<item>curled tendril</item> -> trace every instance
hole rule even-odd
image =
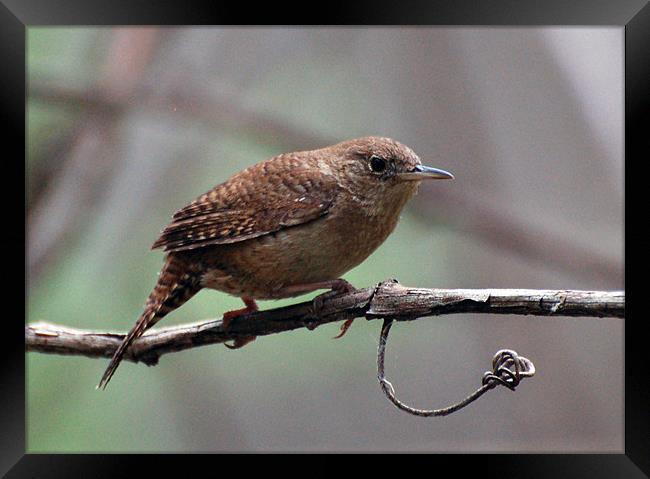
[[[482,381],[483,385],[489,384],[491,382],[500,384],[514,391],[524,377],[532,377],[535,373],[535,368],[533,363],[529,359],[518,355],[515,351],[503,349],[497,352],[494,357],[492,362],[493,370],[484,373]]]
[[[490,389],[494,389],[498,385],[502,385],[514,391],[524,377],[532,377],[535,373],[534,364],[529,359],[518,355],[515,351],[504,349],[499,351],[494,355],[492,363],[492,371],[485,372],[482,379],[482,386],[462,401],[445,408],[427,410],[414,408],[405,404],[396,398],[394,387],[385,377],[385,349],[393,318],[386,318],[383,324],[379,341],[377,365],[378,371],[378,380],[383,391],[390,401],[398,408],[413,415],[424,417],[443,416],[450,414],[472,403]]]

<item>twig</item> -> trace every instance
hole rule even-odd
[[[369,319],[392,318],[399,321],[443,314],[472,313],[510,314],[548,316],[624,317],[625,295],[623,291],[607,292],[596,291],[499,289],[492,290],[407,288],[392,280],[380,283],[377,287],[362,289],[324,300],[317,316],[313,313],[313,303],[309,301],[285,307],[252,313],[234,319],[225,331],[220,320],[152,330],[136,341],[124,359],[154,365],[163,354],[210,344],[221,343],[244,336],[262,336],[306,327],[312,329],[322,324],[361,317]],[[75,355],[110,358],[124,337],[124,333],[96,332],[78,330],[45,323],[25,326],[26,350],[45,353]]]
[[[535,373],[535,367],[531,361],[511,350],[501,350],[496,353],[493,359],[493,370],[484,374],[481,387],[463,400],[448,407],[430,410],[418,409],[408,406],[396,398],[393,386],[385,377],[385,349],[389,333],[393,320],[389,318],[384,320],[380,336],[377,359],[378,380],[383,391],[390,401],[398,408],[410,414],[422,417],[430,417],[445,416],[463,408],[478,399],[486,392],[494,388],[498,385],[502,385],[513,391],[524,377],[532,377]]]

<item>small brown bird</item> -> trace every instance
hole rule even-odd
[[[258,310],[255,299],[275,299],[298,296],[319,289],[330,289],[334,294],[355,289],[340,276],[361,263],[393,232],[405,203],[416,193],[420,181],[428,179],[452,179],[452,175],[446,171],[424,166],[410,148],[389,138],[362,137],[317,150],[282,154],[245,169],[201,196],[174,214],[173,219],[151,248],[163,248],[168,254],[157,283],[146,302],[144,311],[115,353],[98,386],[105,388],[131,343],[167,314],[180,306],[203,288],[215,289],[242,298],[247,307],[224,314],[224,327],[236,316]],[[238,339],[231,348],[241,347],[255,337]],[[345,322],[338,337],[343,336],[352,320]]]

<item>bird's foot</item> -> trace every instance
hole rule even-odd
[[[344,294],[352,292],[356,290],[354,286],[344,279],[338,279],[331,282],[330,286],[332,290],[315,297],[312,302],[313,306],[312,308],[315,316],[319,317],[322,310],[324,300]],[[345,321],[341,327],[339,334],[332,339],[337,339],[343,337],[353,322],[353,318]]]
[[[222,323],[224,330],[228,330],[233,319],[243,315],[258,311],[259,309],[254,299],[246,297],[242,298],[242,299],[247,307],[240,309],[226,312],[223,316]],[[242,336],[233,340],[233,344],[224,343],[224,345],[230,349],[238,349],[255,340],[257,336]]]
[[[304,323],[309,330],[315,329],[320,323],[321,314],[324,300],[344,294],[356,291],[355,287],[347,281],[339,278],[340,279],[319,282],[293,285],[286,287],[281,290],[282,294],[288,296],[301,294],[311,292],[318,289],[330,289],[330,290],[315,297],[312,301],[311,318]],[[346,323],[345,331],[349,326],[348,321]],[[337,338],[342,336],[341,333]]]
[[[318,315],[322,309],[324,300],[355,291],[355,287],[347,281],[343,279],[338,279],[327,282],[327,285],[331,290],[316,296],[312,301],[314,313]]]

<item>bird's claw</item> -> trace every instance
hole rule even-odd
[[[225,346],[230,349],[238,349],[243,347],[256,339],[256,336],[244,336],[234,339],[232,344],[229,344],[225,342],[224,343]]]
[[[345,335],[352,324],[354,320],[354,317],[353,319],[349,319],[347,320],[341,325],[339,334],[332,338],[335,339],[339,339],[343,337]]]

